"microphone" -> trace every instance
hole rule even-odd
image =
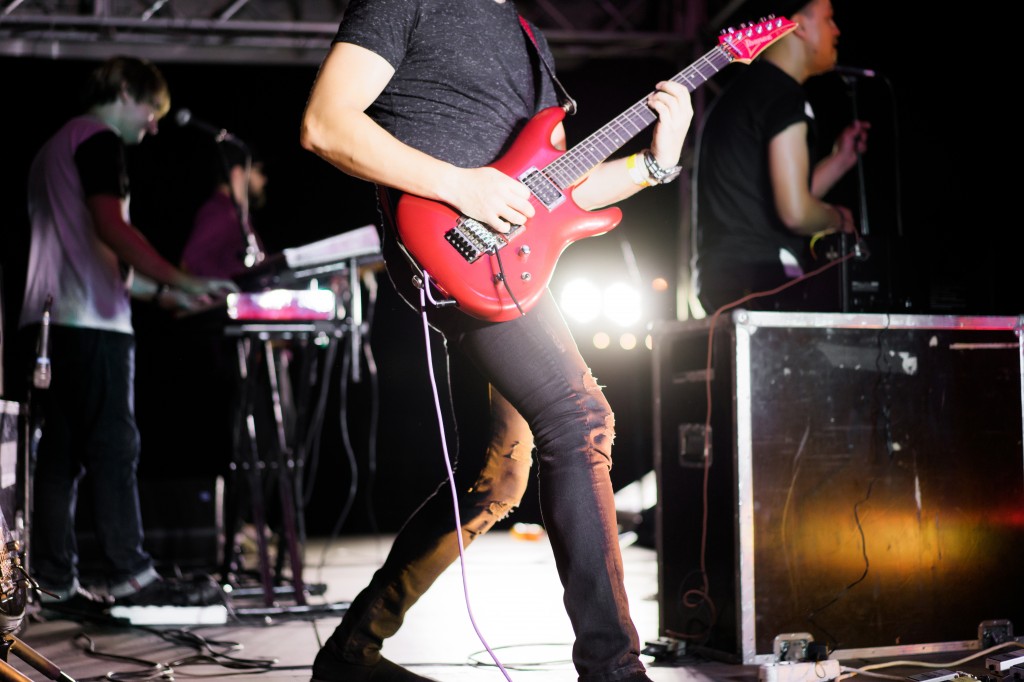
[[[177,111],[174,118],[177,125],[181,127],[191,126],[196,129],[213,136],[216,142],[230,142],[246,149],[245,143],[235,136],[226,130],[196,118],[192,114],[190,110],[186,108],[182,108]]]
[[[872,78],[878,75],[875,70],[850,66],[837,65],[833,67],[833,71],[843,76],[859,77],[864,78]]]
[[[49,349],[50,310],[52,305],[52,295],[48,295],[43,309],[38,342],[36,363],[33,371],[32,382],[34,387],[41,390],[49,389],[51,380],[51,363],[48,355]]]

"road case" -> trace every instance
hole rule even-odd
[[[660,634],[744,664],[772,662],[787,654],[785,648],[806,638],[840,656],[859,657],[978,647],[981,641],[1024,622],[1024,456],[1022,452],[1021,318],[759,312],[736,310],[717,319],[663,322],[653,330],[653,408],[658,499],[656,525],[659,577]]]

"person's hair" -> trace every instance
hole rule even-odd
[[[237,167],[245,168],[248,160],[253,167],[262,166],[263,160],[256,150],[248,146],[244,148],[232,142],[223,142],[215,145],[212,169],[217,183],[230,183],[230,173],[232,168]]]
[[[236,144],[228,142],[219,145],[219,150],[220,158],[219,163],[222,167],[226,166],[229,169],[235,166],[245,167],[250,158],[253,165],[260,163],[261,160],[256,152],[249,147],[243,148]]]
[[[795,14],[801,12],[810,4],[812,0],[748,0],[744,2],[740,2],[728,16],[720,28],[735,27],[742,23],[756,23],[770,16],[791,18]]]
[[[86,80],[83,95],[83,100],[86,108],[114,102],[123,90],[138,102],[151,104],[157,111],[158,118],[164,116],[170,109],[170,97],[168,85],[163,75],[157,67],[147,60],[128,56],[116,56],[108,59],[93,70]]]

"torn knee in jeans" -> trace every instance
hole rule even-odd
[[[582,399],[582,406],[589,416],[588,423],[591,427],[589,434],[590,445],[596,451],[601,453],[607,460],[609,468],[611,464],[611,450],[615,437],[615,418],[607,399],[592,372],[588,369],[583,375],[583,386],[586,392]]]
[[[532,462],[532,439],[507,442],[493,442],[488,449],[486,464],[478,476],[465,502],[472,510],[473,519],[464,525],[470,533],[481,534],[513,512],[521,502],[526,490]]]
[[[492,501],[488,503],[486,510],[495,523],[504,519],[516,509],[518,505],[518,502],[514,504],[506,501]]]
[[[474,538],[487,532],[498,522],[505,518],[516,509],[516,505],[501,501],[491,501],[476,507],[477,512],[472,519],[463,524],[464,530]]]
[[[506,453],[501,455],[513,460],[524,461],[528,464],[532,461],[532,457],[533,443],[531,438],[529,441],[517,440],[512,442]]]
[[[479,498],[474,507],[478,512],[478,516],[486,519],[485,523],[489,526],[505,518],[518,507],[525,492],[526,480],[510,479],[504,479],[500,482],[491,479],[481,478],[471,490],[471,494]]]

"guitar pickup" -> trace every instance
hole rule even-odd
[[[539,170],[535,168],[531,168],[522,174],[519,179],[524,184],[530,189],[533,194],[549,211],[552,210],[565,201],[565,194],[561,189]]]
[[[486,253],[493,253],[507,245],[507,241],[517,232],[522,229],[522,226],[514,226],[508,234],[500,236],[489,228],[486,224],[463,215],[456,223],[456,225],[445,233],[444,237],[468,263],[473,263]]]

